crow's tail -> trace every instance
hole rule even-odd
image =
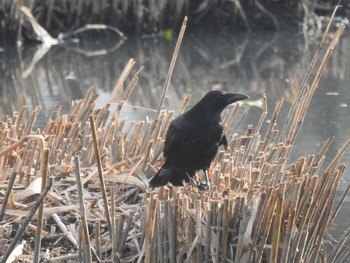
[[[174,186],[183,186],[183,181],[188,182],[189,180],[185,173],[181,171],[176,170],[169,168],[162,167],[158,172],[151,180],[148,185],[153,188],[163,186],[167,184],[169,182]]]

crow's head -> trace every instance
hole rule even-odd
[[[193,108],[194,109],[200,111],[213,114],[220,114],[224,110],[226,106],[235,102],[249,98],[247,95],[238,93],[229,93],[218,90],[212,90],[205,95]]]

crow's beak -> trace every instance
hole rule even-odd
[[[231,93],[227,93],[226,96],[226,100],[227,104],[231,104],[235,102],[247,99],[251,98],[250,97],[244,94],[238,93],[235,94]]]

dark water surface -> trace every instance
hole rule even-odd
[[[30,110],[37,106],[42,106],[42,112],[37,122],[37,127],[42,127],[48,115],[55,105],[61,104],[67,113],[71,99],[81,99],[89,87],[94,86],[100,96],[98,103],[100,107],[107,101],[116,81],[129,58],[135,58],[137,64],[133,72],[137,71],[140,66],[145,66],[139,82],[122,114],[130,120],[142,119],[155,113],[151,110],[158,107],[160,96],[174,47],[176,41],[169,41],[162,37],[152,37],[140,39],[129,39],[121,44],[115,39],[104,36],[89,40],[85,40],[78,45],[73,43],[62,46],[54,46],[35,64],[30,65],[33,57],[38,56],[39,45],[27,46],[18,51],[12,48],[0,47],[0,115],[11,114],[26,104]],[[277,100],[284,97],[284,105],[278,124],[284,123],[290,106],[298,91],[298,87],[318,46],[320,39],[312,40],[303,35],[289,32],[275,34],[268,32],[247,34],[187,35],[183,42],[165,103],[165,108],[177,110],[184,96],[192,95],[191,104],[195,102],[210,89],[219,88],[234,92],[244,92],[251,97],[251,110],[241,126],[243,131],[247,124],[257,124],[262,110],[258,102],[265,92],[268,97],[270,114]],[[350,136],[350,38],[347,34],[341,41],[337,47],[315,94],[305,121],[296,143],[292,156],[292,161],[301,156],[317,154],[325,140],[332,135],[336,137],[327,155],[324,168]],[[342,231],[349,226],[348,217],[350,210],[350,199],[347,198],[336,223],[340,225],[340,230],[335,235],[339,237]],[[350,180],[348,168],[339,188],[339,195],[345,190]],[[112,50],[107,55],[94,55],[94,52],[102,49]],[[343,163],[350,164],[350,149],[343,158]]]

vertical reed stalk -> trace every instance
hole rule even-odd
[[[168,72],[166,78],[163,88],[162,94],[159,106],[158,105],[157,116],[158,117],[162,109],[166,94],[170,84],[170,82],[175,65],[180,48],[184,35],[186,29],[187,23],[188,18],[185,15],[183,22],[176,44],[171,61]]]
[[[93,116],[90,116],[90,121],[91,129],[93,140],[96,158],[97,165],[99,178],[100,182],[101,192],[103,199],[104,207],[106,215],[107,222],[108,224],[109,234],[112,240],[112,235],[113,231],[109,208],[108,203],[107,193],[106,190],[105,183],[103,175],[103,171],[100,154],[100,148],[99,148],[95,125]]]
[[[78,194],[80,210],[81,222],[81,233],[82,241],[79,243],[82,243],[84,252],[83,255],[83,262],[88,262],[86,263],[92,262],[91,249],[90,240],[87,221],[86,214],[84,199],[82,184],[81,180],[81,176],[80,161],[78,156],[76,156],[74,160],[75,162],[76,172],[75,170],[76,177]]]
[[[44,202],[40,205],[38,213],[38,219],[36,235],[35,241],[34,256],[33,262],[35,263],[39,262],[41,246],[41,238],[42,232],[43,216]],[[41,192],[44,192],[47,184],[49,170],[49,166],[48,162],[49,158],[49,149],[44,149],[43,153],[45,153],[41,157],[41,173],[42,177]]]

